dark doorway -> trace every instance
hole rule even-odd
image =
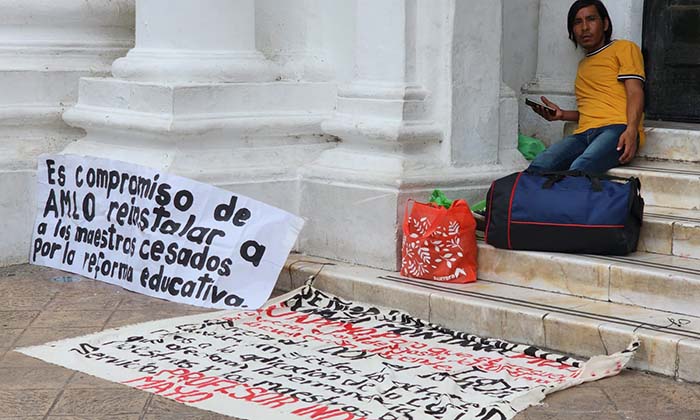
[[[646,0],[644,7],[643,42],[647,79],[646,88],[646,117],[650,119],[700,123],[700,0]]]

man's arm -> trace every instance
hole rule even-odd
[[[556,111],[553,115],[549,113],[545,110],[540,110],[533,108],[538,114],[549,121],[556,121],[560,120],[565,121],[572,121],[577,122],[579,119],[579,112],[574,110],[562,110],[559,106],[552,102],[547,99],[546,97],[542,96],[541,99],[544,104],[552,108]]]
[[[644,106],[644,92],[642,80],[634,79],[625,79],[624,83],[627,101],[626,109],[627,119],[627,127],[620,137],[617,146],[617,150],[625,150],[619,159],[621,164],[625,164],[631,161],[635,156],[637,149],[638,128],[642,117]]]

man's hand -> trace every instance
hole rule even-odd
[[[563,110],[559,106],[552,102],[548,100],[545,96],[541,96],[542,102],[549,107],[555,110],[555,113],[551,113],[546,109],[540,106],[533,106],[532,109],[538,114],[545,119],[549,121],[557,121],[563,119]]]
[[[630,162],[634,157],[636,153],[637,149],[637,138],[638,134],[636,129],[628,127],[621,135],[619,139],[617,147],[617,151],[625,150],[621,156],[620,155],[619,162],[622,164],[626,164]]]

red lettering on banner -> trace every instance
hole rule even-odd
[[[277,318],[293,316],[298,316],[298,313],[296,311],[290,310],[287,308],[283,308],[278,305],[271,305],[265,309],[265,315],[271,318]],[[284,311],[278,314],[277,310]]]
[[[560,383],[566,381],[568,378],[575,377],[576,373],[569,374],[549,372],[528,367],[515,365],[507,362],[502,358],[495,359],[486,357],[480,357],[469,361],[464,359],[457,361],[459,365],[478,368],[485,371],[497,373],[503,371],[507,372],[509,376],[524,379],[539,384],[549,384],[553,382]]]
[[[263,317],[258,317],[253,326],[278,335],[323,342],[350,349],[365,349],[364,351],[377,354],[388,360],[425,366],[441,371],[452,371],[457,366],[475,366],[486,371],[495,372],[506,372],[511,376],[539,383],[562,382],[576,374],[578,369],[559,362],[538,358],[522,354],[503,356],[496,358],[481,357],[469,360],[473,355],[461,351],[455,352],[445,347],[431,347],[425,343],[410,340],[399,334],[359,325],[350,322],[332,321],[315,314],[302,314],[277,305],[266,308]],[[310,334],[305,334],[290,326],[283,326],[285,322],[291,322],[298,325],[313,326]],[[532,368],[522,367],[509,363],[513,359],[525,359]],[[536,368],[549,368],[568,372],[568,374],[559,374]],[[269,319],[277,317],[280,321]],[[265,323],[280,326],[274,327]],[[289,330],[296,331],[292,334]]]
[[[528,359],[527,364],[533,364],[538,367],[550,367],[555,368],[561,370],[565,370],[573,372],[579,370],[579,369],[569,365],[564,364],[560,362],[544,359],[538,358],[524,354],[518,354],[511,357],[513,359]]]
[[[203,392],[196,389],[189,390],[182,386],[176,386],[172,392],[165,394],[161,394],[165,397],[171,398],[178,402],[185,403],[195,403],[203,401],[209,399],[214,395],[210,392]]]
[[[259,387],[252,387],[246,384],[228,380],[214,376],[208,376],[200,372],[192,372],[186,369],[174,369],[172,370],[162,370],[155,374],[125,381],[121,383],[133,385],[137,389],[147,390],[182,403],[195,403],[207,400],[218,394],[224,395],[237,400],[241,400],[272,408],[277,408],[298,402],[297,398],[275,392]],[[161,375],[166,376],[164,380],[156,378]]]
[[[366,420],[366,417],[357,417],[353,414],[339,409],[331,409],[328,407],[320,405],[302,408],[292,411],[292,414],[299,416],[304,416],[308,415],[310,419],[321,420],[331,419],[346,420]]]
[[[309,314],[301,314],[295,311],[289,310],[284,307],[285,311],[280,313],[275,311],[277,309],[283,309],[275,305],[268,307],[265,311],[265,316],[272,318],[290,318],[295,322],[301,324],[313,324],[321,326],[319,327],[336,326],[341,326],[346,324],[340,321],[332,321],[320,316],[316,316]],[[265,319],[262,317],[257,317],[258,322]]]

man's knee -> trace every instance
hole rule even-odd
[[[534,173],[538,173],[555,170],[553,168],[554,164],[553,160],[546,155],[546,151],[538,155],[530,164],[527,169],[528,172]]]
[[[573,162],[569,170],[575,170],[593,174],[602,174],[607,172],[607,171],[620,165],[619,161],[617,159],[613,159],[609,156],[598,156],[596,157],[588,155],[582,155]]]

